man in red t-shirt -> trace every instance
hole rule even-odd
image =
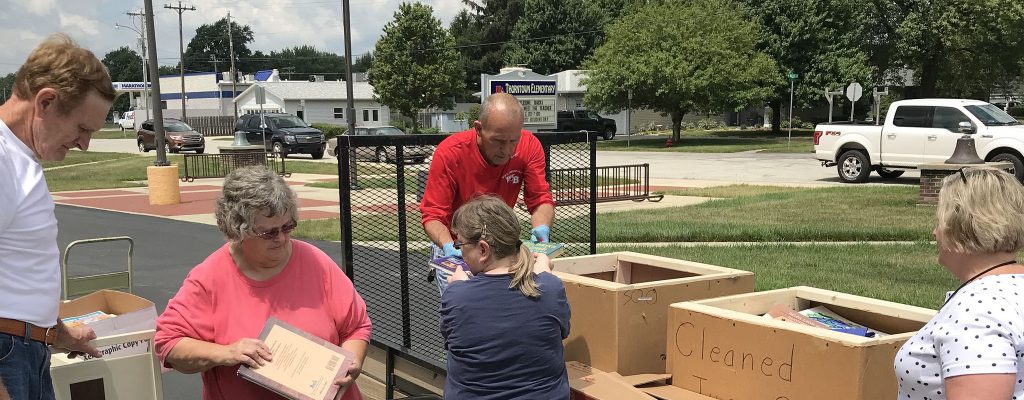
[[[493,194],[503,199],[510,207],[514,206],[522,188],[524,201],[531,215],[532,234],[537,241],[548,241],[554,214],[554,203],[545,174],[546,165],[545,154],[539,140],[531,133],[523,129],[523,110],[516,97],[503,93],[489,95],[482,106],[479,120],[474,121],[472,129],[454,134],[442,141],[435,151],[420,208],[424,230],[435,246],[433,256],[461,255],[461,251],[455,248],[450,226],[453,213],[458,207],[481,194]]]

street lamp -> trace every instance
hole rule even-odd
[[[147,60],[147,54],[145,42],[145,36],[143,32],[133,27],[122,25],[115,23],[115,29],[125,28],[136,32],[139,36],[138,44],[141,50],[143,81],[143,95],[144,107],[146,111],[145,118],[144,120],[149,118],[149,108],[150,110],[148,87]]]

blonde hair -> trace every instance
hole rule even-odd
[[[502,259],[512,256],[517,257],[510,269],[513,275],[510,288],[517,288],[525,295],[532,298],[540,297],[541,293],[534,277],[534,260],[528,249],[519,239],[521,228],[519,220],[510,208],[499,198],[489,195],[482,195],[471,200],[455,211],[453,218],[453,229],[463,236],[465,242],[482,240],[488,243],[497,259]]]
[[[1015,252],[1024,247],[1024,187],[1013,175],[1001,170],[989,168],[962,169],[963,177],[957,172],[945,178],[940,191],[937,212],[937,226],[943,237],[946,249],[955,253],[974,254],[1005,252]]]
[[[55,89],[58,93],[56,104],[57,110],[65,115],[81,104],[89,93],[93,90],[107,101],[113,101],[116,97],[108,71],[92,52],[78,46],[71,38],[64,34],[58,33],[50,36],[32,51],[23,65],[18,69],[13,86],[13,92],[19,99],[31,101],[40,90],[47,88]]]

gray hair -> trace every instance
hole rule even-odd
[[[524,114],[521,103],[513,96],[506,93],[497,93],[488,96],[482,105],[478,119],[482,125],[486,126],[491,114],[500,110],[511,114],[508,116],[516,118],[522,123]]]
[[[978,254],[1005,252],[1015,252],[1024,247],[1024,187],[1013,175],[998,169],[981,167],[963,170],[963,178],[958,172],[944,178],[939,195],[937,211],[937,226],[945,240],[946,249],[955,253]]]
[[[221,196],[217,200],[215,213],[218,228],[230,241],[240,241],[253,233],[254,221],[258,212],[267,217],[272,217],[288,213],[297,220],[298,216],[296,196],[284,179],[264,166],[248,166],[234,170],[226,176]]]

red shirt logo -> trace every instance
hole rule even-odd
[[[519,184],[522,178],[521,177],[522,173],[518,170],[514,170],[504,174],[503,178],[507,183],[512,184]]]

